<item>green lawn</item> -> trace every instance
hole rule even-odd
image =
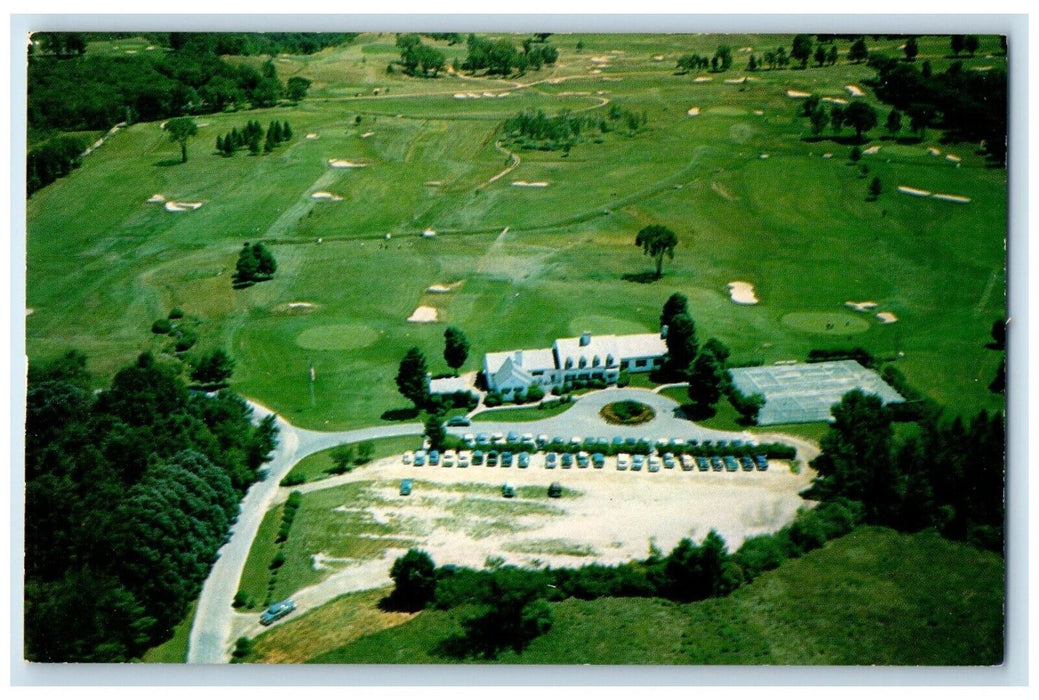
[[[337,448],[331,448],[305,457],[296,464],[291,471],[289,476],[302,475],[305,482],[320,480],[330,476],[327,470],[334,466],[334,462],[331,457],[332,452]],[[418,436],[404,436],[384,438],[373,440],[375,451],[372,459],[375,460],[401,454],[406,451],[420,449],[422,445],[422,438]],[[357,443],[351,443],[355,450],[355,456],[357,452]],[[358,465],[356,469],[363,469],[365,465]]]
[[[849,145],[832,140],[805,141],[808,128],[787,88],[846,99],[845,84],[863,85],[883,122],[887,112],[865,84],[874,71],[864,64],[757,72],[743,85],[725,84],[726,75],[745,75],[746,53],[736,52],[734,69],[704,84],[673,72],[677,55],[694,52],[712,54],[721,38],[707,35],[589,35],[580,54],[574,36],[555,36],[560,65],[511,80],[415,79],[384,73],[394,55],[392,35],[366,34],[347,46],[277,61],[279,75],[313,79],[310,97],[295,106],[202,116],[185,165],[177,163],[178,149],[155,123],[132,124],[87,158],[80,169],[34,195],[27,205],[27,349],[31,361],[56,356],[72,345],[86,352],[98,387],[142,350],[163,350],[148,328],[174,306],[184,309],[200,338],[186,360],[214,347],[229,349],[237,363],[231,386],[303,427],[326,429],[376,425],[384,412],[408,406],[393,383],[399,360],[412,345],[425,351],[433,374],[448,370],[442,359],[444,324],[460,326],[473,344],[464,372],[479,369],[483,352],[540,347],[574,333],[655,331],[663,301],[677,290],[688,296],[700,339],[716,336],[732,348],[734,361],[803,359],[809,349],[860,345],[880,357],[905,353],[897,362],[909,382],[961,414],[1003,407],[1003,399],[986,391],[1001,355],[985,348],[993,320],[1004,314],[1007,172],[987,167],[972,144],[944,144],[933,129],[920,144],[896,144],[879,127],[867,135],[880,152],[863,157],[869,179],[848,163]],[[646,114],[647,127],[633,137],[616,130],[563,152],[522,151],[518,168],[492,183],[509,158],[495,147],[503,119],[521,109],[579,110],[604,117],[611,106]],[[251,119],[276,119],[289,121],[297,137],[268,156],[214,155],[215,137]],[[661,280],[645,285],[624,278],[653,268],[632,242],[647,223],[663,223],[678,232],[680,243]],[[240,244],[261,238],[270,244],[280,266],[274,280],[233,291],[229,279]],[[890,326],[844,308],[846,300],[875,301],[900,319]],[[949,66],[947,38],[921,38],[920,53],[939,71]],[[738,307],[728,299],[726,284],[735,279],[753,283],[761,304]],[[731,35],[724,41],[760,52],[790,42],[790,37]],[[964,205],[900,195],[899,184],[972,197]],[[820,314],[847,316],[853,336],[821,332],[810,322]],[[196,211],[172,213],[145,201],[153,194],[204,204]],[[985,37],[977,58],[965,60],[966,68],[996,65],[994,37]],[[437,307],[441,323],[422,325],[404,321],[419,304]],[[885,188],[878,202],[866,202],[866,184],[877,175]],[[898,44],[881,38],[869,47],[895,56]],[[962,157],[959,166],[927,152],[929,146]],[[332,158],[365,163],[365,168],[329,168]],[[428,286],[460,282],[449,294],[428,294]],[[545,188],[513,187],[516,181],[547,181]],[[315,201],[314,192],[333,192],[341,201]],[[428,226],[440,232],[432,241],[416,236]],[[462,92],[480,93],[480,99],[455,99]],[[259,66],[260,57],[234,60]]]
[[[921,665],[994,665],[1003,659],[1003,560],[994,555],[926,533],[904,535],[880,528],[864,528],[765,575],[726,598],[685,605],[654,599],[571,600],[553,604],[554,626],[522,653],[504,652],[497,662],[509,664],[644,664]],[[445,663],[451,660],[438,652],[438,644],[460,628],[459,619],[466,611],[458,609],[447,611],[425,611],[413,620],[315,656],[314,663]]]
[[[533,406],[488,410],[482,411],[472,416],[473,422],[522,422],[539,420],[555,416],[563,413],[573,406],[573,403],[563,403],[544,408]]]
[[[186,663],[190,636],[197,601],[191,603],[183,620],[175,626],[173,636],[166,642],[150,649],[140,658],[143,663]]]

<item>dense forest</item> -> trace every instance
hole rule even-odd
[[[262,476],[261,468],[275,445],[276,431],[272,416],[253,425],[249,405],[231,392],[207,393],[189,390],[175,372],[148,353],[116,374],[109,388],[92,393],[85,355],[72,351],[52,362],[30,366],[27,397],[25,463],[25,655],[28,660],[46,662],[118,662],[138,658],[146,649],[169,638],[197,595],[239,511],[239,502],[250,484]]]

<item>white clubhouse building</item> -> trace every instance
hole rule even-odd
[[[514,392],[526,391],[530,386],[537,385],[546,391],[561,387],[567,381],[600,379],[612,384],[617,381],[620,371],[647,372],[661,367],[667,348],[664,338],[666,330],[660,334],[604,335],[594,336],[586,331],[579,337],[557,339],[550,348],[487,353],[484,357],[483,368],[488,388],[510,398]]]

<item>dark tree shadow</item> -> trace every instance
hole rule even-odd
[[[155,167],[170,167],[182,164],[181,158],[175,158],[173,159],[169,159],[158,161],[152,164]]]
[[[622,275],[622,279],[626,281],[642,284],[649,284],[655,282],[659,279],[654,272],[644,272],[640,273],[626,273]]]
[[[383,412],[380,417],[381,419],[389,421],[402,421],[415,419],[419,414],[419,409],[414,407],[408,407],[404,408],[389,409]]]

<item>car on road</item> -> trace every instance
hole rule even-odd
[[[574,463],[574,458],[573,454],[569,453],[563,453],[561,457],[561,465],[563,469],[568,469],[572,467]]]
[[[414,456],[413,463],[415,467],[420,467],[425,466],[427,460],[427,456],[425,450],[417,450]]]
[[[412,491],[412,479],[403,479],[400,487],[399,494],[402,496],[407,496],[411,495]]]
[[[631,463],[630,455],[623,453],[617,455],[616,464],[617,470],[626,471],[629,467]]]
[[[285,600],[271,605],[261,616],[260,621],[263,626],[268,626],[295,610],[295,603],[291,600]]]
[[[530,461],[530,454],[527,452],[521,452],[518,456],[518,468],[525,468],[529,467]]]
[[[554,452],[548,452],[545,456],[545,469],[555,469],[558,463],[558,454]]]
[[[447,420],[446,425],[450,427],[467,427],[471,425],[471,421],[468,417],[459,415],[460,416],[453,416]]]
[[[402,456],[402,461],[403,465],[408,466],[406,465],[411,465],[413,460],[414,454],[412,451],[405,451]]]

